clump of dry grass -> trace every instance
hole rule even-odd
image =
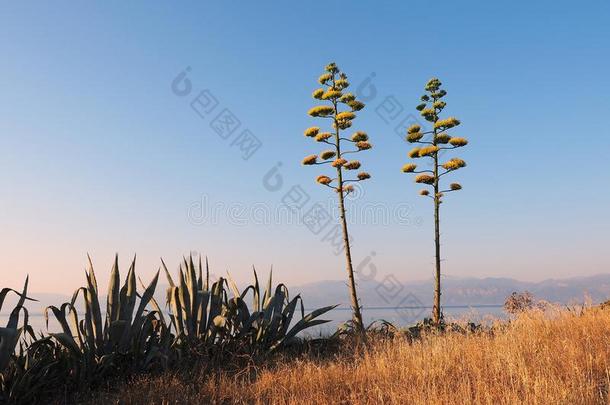
[[[95,395],[93,403],[149,404],[192,403],[297,403],[495,404],[608,404],[610,381],[610,310],[589,309],[581,313],[558,310],[551,312],[532,311],[524,313],[508,324],[498,324],[491,331],[470,334],[450,333],[425,336],[411,343],[401,337],[375,342],[368,351],[357,355],[339,354],[334,358],[302,358],[265,367],[252,374],[167,373],[154,377],[139,377],[130,383]]]

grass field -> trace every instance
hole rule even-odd
[[[491,330],[468,334],[451,332],[440,335],[430,334],[412,342],[402,336],[389,339],[371,337],[368,350],[357,350],[347,343],[333,355],[313,357],[309,355],[234,372],[181,371],[152,376],[140,376],[124,384],[96,392],[87,401],[91,404],[273,403],[299,403],[484,404],[608,404],[610,381],[610,310],[590,309],[582,313],[563,310],[524,313],[511,323],[499,323]]]

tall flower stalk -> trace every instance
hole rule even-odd
[[[351,178],[350,174],[360,168],[361,164],[358,160],[347,160],[348,155],[371,149],[366,132],[358,131],[348,138],[342,136],[342,132],[351,127],[357,111],[364,109],[364,104],[356,99],[355,95],[345,91],[349,86],[347,75],[340,70],[334,62],[325,67],[325,72],[319,77],[318,81],[322,87],[315,90],[312,95],[314,99],[320,100],[327,103],[311,108],[307,113],[312,117],[328,119],[331,123],[332,132],[321,132],[320,127],[313,127],[306,129],[304,135],[330,147],[317,155],[311,155],[303,158],[303,165],[329,165],[335,168],[336,175],[330,176],[322,174],[317,177],[316,181],[320,184],[330,188],[337,193],[342,231],[351,304],[353,325],[358,332],[364,332],[361,310],[359,303],[353,269],[348,229],[345,213],[345,197],[354,191],[353,183],[364,181],[370,178],[369,173],[361,171]]]
[[[454,117],[441,119],[440,114],[446,108],[446,103],[442,99],[446,96],[447,92],[441,88],[442,83],[436,78],[429,80],[425,87],[426,94],[421,97],[422,103],[415,107],[427,121],[433,124],[432,130],[423,132],[419,125],[413,125],[407,129],[407,141],[418,145],[409,152],[409,157],[413,159],[427,158],[432,160],[432,170],[418,170],[416,164],[410,163],[404,165],[402,171],[406,173],[416,173],[415,182],[429,187],[420,190],[420,195],[432,199],[434,206],[435,255],[435,282],[433,316],[433,322],[439,325],[442,319],[441,304],[441,255],[440,232],[440,209],[445,194],[463,189],[459,183],[451,183],[446,190],[441,185],[444,176],[467,165],[461,158],[452,158],[440,164],[440,155],[445,151],[467,146],[466,138],[454,137],[448,134],[449,130],[459,125],[460,121]]]

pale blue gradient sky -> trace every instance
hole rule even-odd
[[[418,198],[412,178],[399,172],[409,148],[374,111],[391,94],[406,108],[401,118],[414,111],[424,84],[431,76],[439,76],[447,88],[448,113],[460,117],[464,124],[456,131],[472,142],[461,154],[470,166],[453,177],[464,184],[464,192],[448,197],[442,211],[445,271],[448,276],[508,276],[528,280],[609,272],[608,229],[610,139],[607,128],[610,57],[609,3],[595,0],[586,6],[568,2],[443,2],[412,4],[405,2],[338,2],[264,3],[195,2],[181,5],[113,2],[103,5],[57,3],[3,4],[0,16],[0,93],[0,285],[18,286],[28,272],[35,291],[72,291],[81,281],[87,251],[93,255],[104,284],[114,251],[119,252],[125,264],[133,253],[139,254],[139,270],[146,280],[158,266],[160,255],[174,268],[181,255],[195,249],[209,255],[217,275],[228,269],[238,280],[248,280],[251,265],[266,269],[273,263],[278,278],[293,283],[344,278],[344,260],[304,226],[293,224],[231,224],[222,216],[216,224],[195,225],[186,217],[190,206],[204,196],[212,203],[267,204],[272,210],[280,206],[282,196],[292,184],[301,184],[313,202],[335,197],[312,182],[320,171],[299,166],[301,158],[320,149],[302,136],[303,129],[316,123],[305,114],[314,101],[309,97],[324,64],[335,60],[356,85],[375,72],[374,84],[378,94],[355,122],[354,128],[368,131],[376,148],[362,156],[363,165],[373,176],[358,203],[409,204],[413,221],[422,218],[420,226],[353,224],[354,254],[357,264],[373,251],[380,277],[391,273],[402,279],[424,279],[432,275],[433,247],[430,201]],[[243,162],[237,149],[217,136],[189,107],[189,97],[177,98],[170,89],[171,80],[188,65],[194,90],[210,89],[264,144],[250,160]],[[262,186],[262,177],[279,161],[285,189],[272,193]]]

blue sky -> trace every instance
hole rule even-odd
[[[353,212],[382,204],[386,213],[406,209],[409,222],[370,223],[355,217],[351,227],[356,265],[373,253],[380,279],[391,273],[400,279],[423,279],[432,276],[433,242],[430,201],[418,197],[412,178],[399,172],[410,147],[394,132],[398,122],[414,113],[425,82],[436,75],[448,91],[446,112],[463,120],[456,132],[472,143],[459,154],[470,165],[453,176],[465,189],[447,198],[442,210],[445,275],[450,276],[507,276],[528,280],[609,272],[610,256],[606,247],[610,218],[606,213],[610,201],[608,160],[610,140],[605,119],[610,107],[608,3],[599,1],[577,6],[573,2],[538,2],[443,2],[411,4],[404,2],[340,2],[262,3],[192,2],[179,5],[113,2],[103,4],[4,4],[0,16],[0,38],[2,94],[0,101],[0,233],[2,285],[17,286],[28,272],[36,291],[72,291],[81,280],[87,251],[91,253],[104,278],[116,251],[125,261],[137,252],[140,273],[149,278],[158,267],[160,255],[175,268],[181,256],[195,250],[208,255],[217,275],[228,269],[238,280],[249,280],[251,264],[266,270],[272,265],[280,279],[295,283],[344,278],[343,257],[335,255],[330,244],[301,224],[281,220],[257,221],[253,213],[280,211],[283,197],[292,186],[301,186],[310,198],[305,209],[318,202],[331,206],[334,196],[313,182],[321,171],[300,165],[301,158],[320,149],[302,135],[303,129],[317,123],[305,113],[314,103],[310,96],[324,65],[333,60],[347,73],[354,88],[369,77],[376,92],[353,126],[368,132],[375,149],[362,155],[363,166],[374,176],[351,207]],[[242,160],[240,149],[215,133],[209,125],[220,108],[227,108],[242,122],[237,132],[248,128],[263,144],[250,159]],[[206,88],[220,103],[213,114],[202,119],[190,107],[191,100]],[[193,93],[181,98],[172,93],[171,82],[188,66]],[[284,187],[270,192],[262,179],[279,161]],[[387,124],[379,112],[390,97],[405,109]],[[202,201],[220,211],[216,220],[189,217]],[[239,220],[229,220],[227,210],[241,213]]]

